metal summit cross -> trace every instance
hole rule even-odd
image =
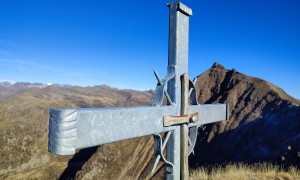
[[[188,179],[188,156],[193,150],[196,142],[197,134],[197,130],[200,125],[206,124],[228,119],[228,107],[226,104],[204,105],[198,105],[196,97],[196,92],[194,82],[190,81],[188,77],[188,40],[189,18],[192,14],[192,10],[178,1],[168,4],[169,10],[169,38],[168,61],[168,71],[166,77],[161,79],[155,70],[154,72],[158,82],[153,101],[152,106],[134,107],[117,107],[95,108],[65,109],[50,109],[49,139],[48,148],[50,152],[60,155],[74,155],[76,150],[129,139],[150,135],[154,135],[154,150],[156,155],[156,159],[152,171],[153,172],[160,160],[166,163],[166,179]],[[163,98],[167,99],[168,105],[163,105]],[[166,158],[163,152],[166,146]],[[164,133],[164,138],[161,137],[160,133]]]

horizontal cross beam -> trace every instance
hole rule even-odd
[[[49,151],[59,155],[71,155],[75,154],[76,149],[81,149],[129,139],[174,130],[174,126],[166,127],[163,126],[163,116],[171,114],[179,114],[178,108],[171,106],[163,106],[159,107],[147,106],[141,107],[121,107],[99,108],[64,109],[50,109],[49,140],[48,144]],[[199,117],[197,122],[188,124],[189,127],[197,126],[198,127],[203,124],[211,123],[226,119],[227,106],[222,104],[218,104],[214,105],[193,105],[189,106],[189,114],[199,113]]]

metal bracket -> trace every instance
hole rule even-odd
[[[169,81],[175,77],[174,65],[169,69],[168,74],[165,78],[161,79],[158,74],[156,70],[154,70],[154,74],[158,82],[156,88],[154,98],[152,104],[152,106],[162,106],[164,95],[167,99],[170,105],[174,105],[170,98],[168,93],[167,92],[167,87],[168,81]],[[174,166],[171,162],[167,161],[163,154],[165,147],[170,136],[172,132],[170,130],[166,135],[164,142],[162,142],[162,138],[160,134],[155,134],[153,135],[154,139],[154,149],[156,156],[156,157],[151,173],[153,173],[157,166],[159,161],[161,160],[167,164],[167,168],[165,169],[169,172],[173,172],[173,166]],[[194,126],[194,127],[189,128],[189,139],[188,155],[189,155],[194,152],[194,148],[196,143],[197,135],[197,131],[198,127]],[[193,81],[189,80],[189,91],[190,101],[192,105],[198,105],[196,93],[195,83],[197,79],[195,77]],[[192,117],[192,122],[197,121],[198,117],[198,113],[196,116],[194,114],[187,117],[187,118],[189,122]],[[176,121],[178,121],[178,116],[177,118],[175,117]]]
[[[198,132],[197,134],[198,127],[196,126],[189,128],[189,139],[188,154],[189,156],[192,152],[194,155],[194,148],[196,143],[197,137]],[[192,105],[198,105],[196,90],[195,83],[196,85],[197,77],[196,77],[192,80],[194,81],[189,80],[189,93],[190,101]]]
[[[198,105],[196,91],[195,82],[196,84],[197,76],[193,81],[189,80],[189,92],[190,100],[192,105]]]
[[[169,71],[168,75],[165,78],[161,79],[155,69],[154,72],[156,78],[158,82],[156,87],[155,94],[153,99],[152,106],[161,106],[163,102],[164,94],[167,99],[169,104],[172,105],[173,105],[173,103],[167,91],[167,87],[168,81],[169,81],[175,77],[175,71]]]
[[[197,122],[199,118],[199,114],[197,111],[196,113],[184,115],[185,116],[175,116],[165,115],[163,118],[163,123],[165,127],[171,126],[174,125],[184,124],[193,123]]]
[[[189,130],[189,143],[188,150],[188,154],[189,156],[192,152],[194,155],[194,148],[196,143],[197,137],[197,131],[198,127],[196,126],[192,126],[194,127],[190,127]]]
[[[160,160],[167,164],[167,166],[166,170],[171,173],[173,170],[174,165],[171,162],[167,161],[163,153],[164,150],[171,134],[172,132],[173,131],[168,131],[165,136],[164,142],[162,139],[161,135],[157,133],[158,134],[153,134],[154,140],[154,149],[156,157],[154,164],[152,168],[151,172],[152,174],[155,170]],[[189,139],[188,154],[189,156],[192,152],[194,155],[194,148],[196,143],[197,137],[197,131],[198,127],[196,126],[194,126],[189,128]]]
[[[151,171],[152,174],[156,168],[160,159],[161,160],[165,163],[168,165],[167,166],[166,170],[171,173],[173,170],[174,165],[171,162],[167,161],[163,153],[164,150],[171,134],[172,132],[173,131],[168,131],[166,134],[164,141],[165,142],[162,142],[162,138],[160,134],[157,134],[159,133],[153,135],[154,139],[154,150],[156,155],[156,159]]]

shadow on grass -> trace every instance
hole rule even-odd
[[[97,150],[98,147],[96,146],[97,147],[93,147],[80,150],[79,152],[75,154],[73,158],[68,162],[68,166],[64,171],[59,178],[60,180],[71,179],[75,179],[76,174],[91,157]]]

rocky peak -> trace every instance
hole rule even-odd
[[[221,64],[217,62],[215,62],[211,68],[225,69],[225,67]]]
[[[197,164],[199,161],[208,162],[241,161],[249,161],[258,162],[263,158],[273,162],[280,158],[281,154],[285,151],[285,145],[289,144],[295,148],[300,152],[300,148],[294,143],[295,139],[300,139],[300,121],[300,105],[299,101],[285,93],[282,89],[271,83],[258,78],[245,75],[234,69],[228,70],[218,63],[214,63],[212,67],[197,78],[196,85],[198,96],[198,103],[205,104],[228,103],[230,106],[230,120],[205,126],[204,131],[198,136],[202,139],[201,149],[197,156]],[[268,143],[275,140],[277,143]],[[291,154],[290,158],[297,155]],[[253,156],[246,155],[251,153]]]

